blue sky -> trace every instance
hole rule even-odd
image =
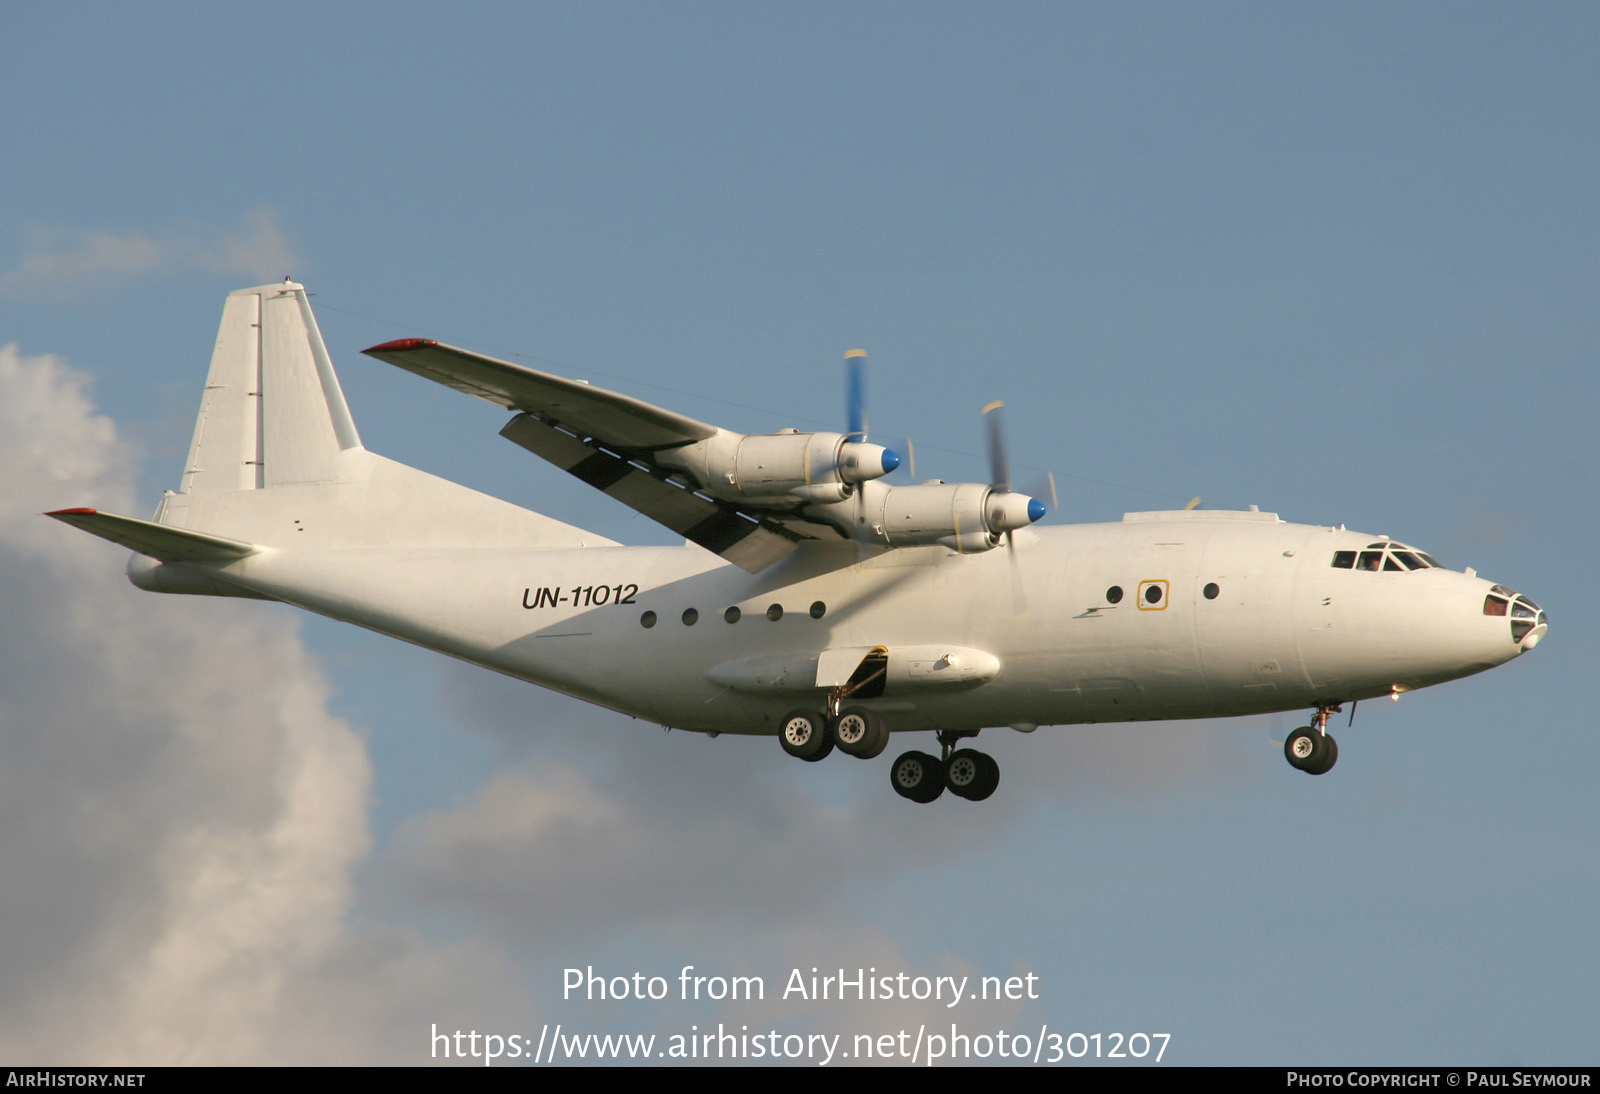
[[[27,1060],[285,1060],[425,1061],[429,1025],[527,1033],[547,1021],[605,1033],[749,1020],[801,1031],[882,1032],[950,1016],[913,1005],[737,1008],[564,1003],[560,970],[572,965],[672,975],[684,964],[780,980],[793,965],[1041,976],[1041,1001],[959,1015],[964,1027],[1172,1033],[1167,1060],[1183,1063],[1594,1063],[1598,816],[1590,775],[1600,762],[1582,683],[1595,656],[1594,515],[1600,17],[1590,5],[470,5],[104,6],[17,3],[1,13],[0,300],[8,539],[0,729],[0,859],[37,894],[0,896],[0,1046]],[[1552,614],[1552,634],[1535,654],[1489,674],[1360,710],[1329,778],[1291,772],[1277,747],[1297,716],[1162,726],[1060,728],[983,738],[1004,773],[995,799],[918,809],[890,795],[882,765],[793,765],[770,743],[672,735],[377,637],[266,605],[161,600],[127,587],[119,554],[32,514],[104,498],[142,515],[176,482],[225,292],[288,275],[307,285],[368,448],[631,543],[667,535],[500,440],[496,410],[359,356],[365,345],[420,333],[606,384],[731,428],[839,427],[843,350],[871,351],[874,435],[915,439],[919,477],[983,478],[979,407],[1002,397],[1019,478],[1053,469],[1062,495],[1049,521],[1105,520],[1190,499],[1389,534],[1529,593]],[[244,917],[216,898],[215,863],[236,861],[246,907],[285,910]],[[204,677],[222,682],[202,700],[149,685]],[[87,1039],[70,1021],[91,998],[99,1034]]]

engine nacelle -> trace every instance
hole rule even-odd
[[[800,433],[792,430],[774,434],[748,435],[722,431],[715,436],[680,449],[658,452],[659,463],[688,473],[708,493],[733,501],[788,499],[823,504],[841,501],[850,496],[856,484],[885,475],[900,464],[900,456],[882,446],[851,440],[841,433]]]
[[[876,538],[890,546],[935,543],[963,552],[986,551],[996,546],[1004,533],[1023,527],[1041,518],[1046,508],[1037,499],[975,483],[954,484],[931,482],[918,485],[875,489],[864,499],[867,520]]]

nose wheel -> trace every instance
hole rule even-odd
[[[1297,729],[1290,734],[1285,742],[1284,751],[1289,764],[1297,769],[1313,775],[1321,775],[1332,769],[1338,759],[1338,746],[1336,740],[1325,731],[1329,714],[1338,712],[1340,708],[1336,705],[1320,706],[1314,716],[1312,725]]]

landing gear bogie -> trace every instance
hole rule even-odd
[[[937,758],[922,752],[907,752],[897,758],[891,770],[891,782],[898,795],[920,803],[932,802],[947,788],[956,796],[972,801],[981,801],[992,795],[999,782],[998,764],[988,754],[972,749],[956,750],[955,745],[963,738],[975,735],[975,731],[941,731],[937,734],[943,755]]]

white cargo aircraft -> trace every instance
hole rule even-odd
[[[885,485],[900,457],[867,441],[856,381],[847,432],[742,435],[612,392],[423,339],[386,342],[367,354],[514,412],[502,435],[687,538],[682,547],[629,547],[375,455],[362,446],[302,286],[288,281],[228,296],[186,468],[150,522],[78,507],[48,514],[134,551],[127,572],[143,590],[281,600],[666,726],[711,734],[775,735],[789,755],[815,762],[837,749],[865,760],[883,752],[890,732],[934,732],[940,754],[908,751],[892,763],[891,785],[904,798],[927,803],[946,791],[976,801],[994,792],[999,770],[988,754],[956,745],[985,728],[1220,717],[1309,708],[1312,719],[1284,742],[1290,765],[1316,775],[1331,769],[1339,751],[1326,723],[1346,703],[1400,693],[1480,672],[1533,648],[1547,631],[1545,613],[1529,599],[1383,536],[1283,522],[1273,513],[1202,510],[1129,513],[1118,523],[1033,528],[1044,505],[1010,490],[996,431],[991,432],[994,483]]]

